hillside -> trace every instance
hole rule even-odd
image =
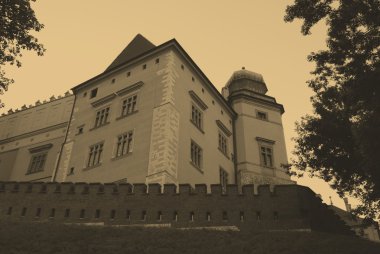
[[[264,253],[279,253],[283,254],[292,253],[332,253],[336,254],[345,253],[376,254],[380,253],[380,245],[357,238],[323,233],[279,232],[263,233],[247,232],[196,230],[161,229],[151,228],[133,228],[97,227],[49,224],[9,223],[1,222],[0,227],[0,253],[37,253],[41,254],[48,253],[68,253],[73,254],[94,253],[152,253],[156,254],[185,253],[253,253],[257,254]]]

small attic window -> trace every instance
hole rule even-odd
[[[142,67],[143,71],[144,70],[148,67],[147,66],[145,63]]]
[[[127,77],[130,77],[131,76],[131,72],[129,72],[131,71],[127,72]]]
[[[261,120],[267,120],[267,113],[265,112],[257,111],[257,118]]]
[[[111,81],[112,84],[114,84],[116,80],[114,77]]]
[[[181,64],[181,69],[184,70],[185,68],[183,64]]]
[[[94,88],[96,89],[91,90],[90,99],[96,97],[97,95],[98,88]]]
[[[195,82],[195,78],[193,77],[192,76],[192,81]]]
[[[156,65],[157,64],[161,61],[160,60],[158,57],[155,61]]]

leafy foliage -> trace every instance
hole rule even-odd
[[[42,44],[38,43],[38,40],[30,33],[33,31],[39,32],[44,26],[39,23],[32,8],[31,7],[30,2],[36,0],[0,0],[0,95],[7,90],[10,84],[14,83],[14,80],[6,77],[5,72],[1,67],[7,64],[14,65],[21,67],[20,57],[22,57],[22,50],[29,50],[34,51],[41,56],[45,50]],[[0,100],[0,109],[3,105]]]
[[[296,169],[292,169],[295,174],[306,172],[313,176],[320,177],[330,184],[342,196],[349,194],[360,199],[363,204],[356,209],[359,214],[374,218],[380,211],[380,132],[380,0],[352,0],[348,1],[328,0],[295,0],[294,4],[286,8],[285,22],[291,22],[295,19],[303,20],[301,31],[303,35],[309,35],[312,27],[321,20],[325,20],[328,29],[327,44],[327,49],[312,53],[308,56],[308,60],[316,64],[315,70],[311,72],[313,78],[308,81],[308,85],[315,93],[311,100],[314,110],[314,114],[305,116],[295,125],[298,135],[295,139],[296,145],[294,153],[297,157],[293,162]]]
[[[227,253],[241,254],[246,253],[253,253],[257,254],[272,253],[290,254],[297,253],[332,253],[337,254],[356,253],[377,254],[380,244],[350,236],[337,235],[317,232],[294,232],[290,231],[278,232],[258,232],[248,230],[239,232],[233,231],[195,230],[197,229],[184,230],[169,228],[150,228],[128,227],[95,226],[63,225],[59,223],[12,223],[1,221],[0,226],[0,253],[9,253],[48,254],[53,253],[68,254],[97,253],[101,254],[116,253],[143,253],[166,254],[174,253],[207,254],[216,253],[220,254]]]

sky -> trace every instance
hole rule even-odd
[[[312,78],[310,73],[315,65],[307,61],[308,54],[325,48],[326,27],[323,22],[314,27],[310,36],[303,36],[300,32],[302,22],[285,23],[283,19],[287,5],[292,4],[293,0],[216,0],[198,1],[164,0],[157,1],[103,0],[38,0],[32,4],[39,21],[46,26],[43,30],[34,34],[47,49],[44,56],[39,57],[33,52],[23,52],[22,68],[10,67],[5,68],[7,75],[15,80],[6,93],[0,97],[5,106],[0,110],[0,114],[25,105],[33,104],[38,100],[47,100],[53,95],[62,95],[73,87],[103,72],[107,67],[134,37],[138,32],[157,46],[173,38],[178,41],[220,92],[233,72],[244,67],[249,70],[262,74],[269,90],[267,94],[276,98],[277,102],[284,105],[285,111],[283,118],[288,157],[292,158],[294,143],[291,138],[296,136],[295,124],[303,115],[312,113],[310,98],[312,91],[307,86],[306,81]],[[325,203],[330,203],[330,195],[335,206],[344,207],[344,203],[326,183],[318,179],[307,178],[294,179],[301,185],[309,186],[314,192],[321,194]]]

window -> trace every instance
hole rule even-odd
[[[146,211],[144,211],[146,210],[142,211],[141,216],[141,220],[145,221],[146,219]]]
[[[25,217],[27,210],[27,208],[25,207],[23,207],[21,214],[22,217]]]
[[[156,64],[158,64],[160,60],[158,57],[155,61]]]
[[[98,88],[94,88],[96,89],[91,90],[90,99],[96,97],[97,95]]]
[[[158,211],[157,215],[157,219],[158,221],[162,221],[162,212],[160,211]]]
[[[96,112],[95,126],[93,127],[99,127],[108,123],[108,119],[109,113],[110,108],[108,107],[103,109],[102,109]]]
[[[116,214],[116,210],[111,210],[110,215],[110,219],[115,219]]]
[[[259,211],[256,212],[256,217],[257,221],[260,221],[261,219],[261,212]]]
[[[227,137],[220,132],[219,131],[218,140],[218,148],[223,154],[227,156],[228,152],[227,145]]]
[[[224,169],[220,168],[220,183],[222,187],[222,192],[225,193],[226,193],[227,186],[228,182],[228,174]]]
[[[130,210],[127,210],[126,213],[126,219],[129,220],[131,219],[131,214]]]
[[[243,222],[244,220],[244,212],[242,211],[240,211],[240,221]]]
[[[192,223],[194,220],[194,212],[192,212],[194,211],[190,212],[190,217],[189,219]]]
[[[95,213],[95,217],[96,219],[100,218],[100,209],[96,209]]]
[[[135,112],[137,111],[136,105],[137,103],[137,95],[134,95],[127,98],[123,101],[122,108],[121,116],[125,116]]]
[[[65,210],[64,217],[67,218],[70,216],[70,209],[68,208],[66,209]]]
[[[88,167],[94,166],[100,164],[101,160],[101,156],[103,151],[103,143],[98,143],[100,144],[96,144],[90,147],[89,155],[88,159],[87,166]]]
[[[45,153],[34,154],[31,159],[27,173],[28,174],[39,172],[43,171],[47,155],[47,152],[43,152]]]
[[[48,217],[53,218],[55,217],[55,208],[52,208],[50,212],[50,216]]]
[[[259,111],[257,111],[256,117],[261,120],[267,120],[267,113]]]
[[[145,63],[142,67],[143,71],[144,70],[148,67],[147,66]]]
[[[111,81],[112,84],[114,84],[116,80],[114,77]]]
[[[228,219],[228,215],[226,211],[223,211],[222,214],[222,219],[223,221],[227,221]]]
[[[116,153],[115,157],[118,157],[131,153],[133,149],[132,150],[133,142],[133,131],[130,131],[128,132],[118,136],[117,139]]]
[[[130,71],[128,72],[127,73],[127,77],[130,77],[131,73]]]
[[[174,221],[178,221],[178,212],[176,211],[174,211],[173,215],[173,219]]]
[[[80,125],[82,126],[77,127],[77,135],[83,134],[84,126],[85,125]]]
[[[261,162],[262,166],[269,167],[273,167],[273,153],[272,148],[265,146],[260,146],[261,160]]]
[[[41,208],[37,208],[35,217],[40,217],[41,213]]]
[[[86,218],[85,217],[85,209],[81,209],[80,212],[80,219]]]
[[[192,123],[201,130],[203,129],[203,114],[201,110],[199,109],[194,105],[192,105],[192,109],[191,120]]]
[[[200,169],[201,167],[202,169],[202,150],[195,142],[191,141],[191,161],[193,165]]]
[[[208,212],[206,214],[206,219],[207,221],[211,221],[211,214],[212,213]]]

